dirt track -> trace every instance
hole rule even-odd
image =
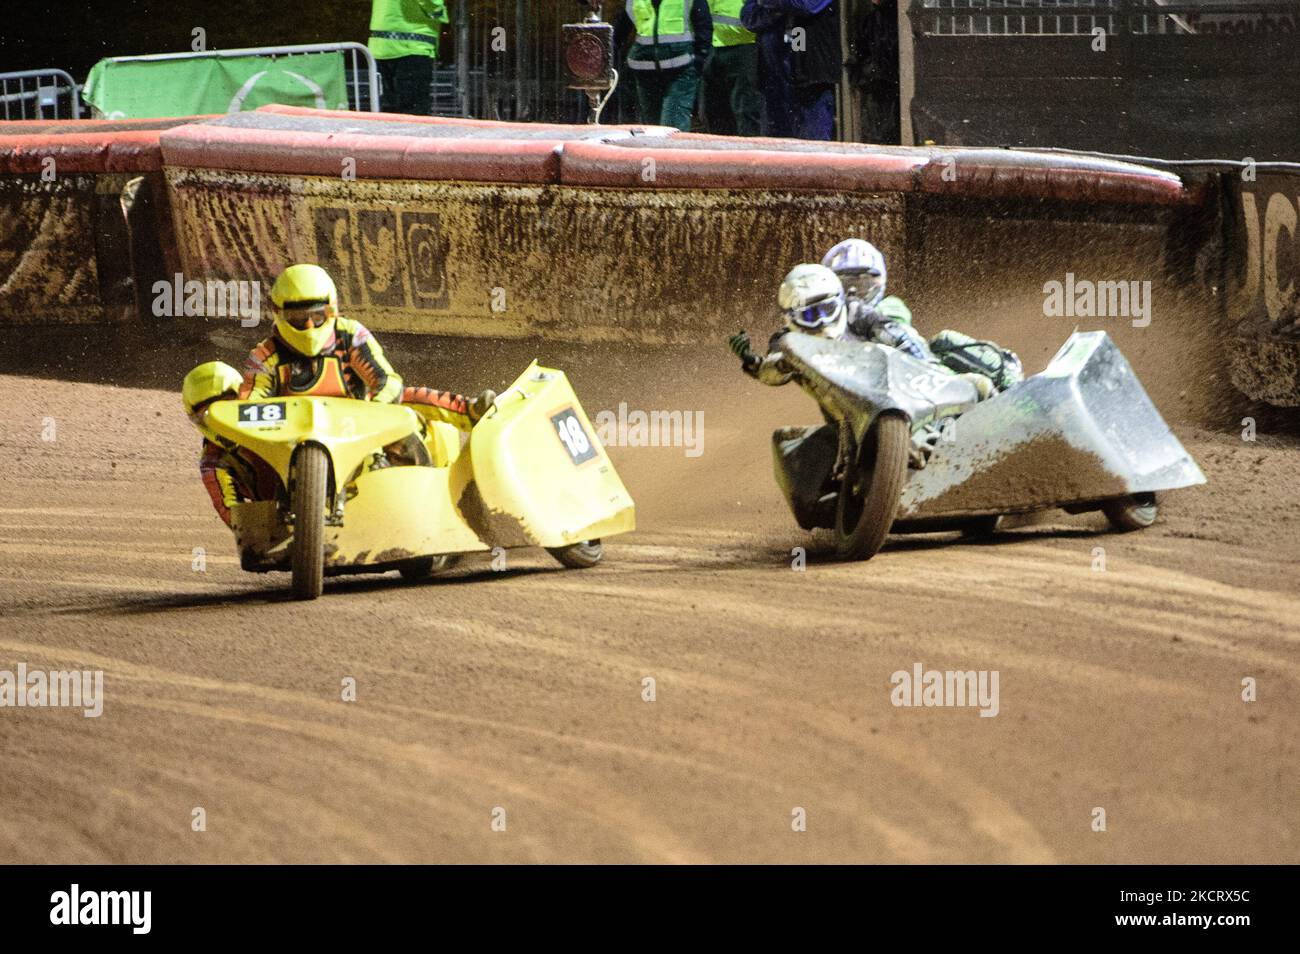
[[[1183,421],[1177,429],[1209,477],[1209,486],[1172,495],[1154,529],[1117,537],[1092,516],[1023,526],[982,545],[946,537],[894,538],[869,565],[836,565],[814,544],[805,572],[791,570],[791,549],[809,541],[791,522],[771,480],[766,436],[773,425],[814,420],[815,407],[798,393],[761,390],[720,360],[694,364],[679,352],[609,355],[569,348],[552,357],[570,370],[588,411],[630,405],[705,411],[705,453],[689,460],[680,448],[614,448],[614,458],[639,505],[639,532],[609,543],[607,564],[592,571],[563,571],[543,553],[518,552],[503,573],[473,561],[442,580],[410,585],[393,576],[327,581],[325,598],[308,606],[283,599],[284,578],[243,575],[195,474],[196,441],[173,391],[108,386],[93,378],[168,388],[199,349],[174,353],[163,371],[95,372],[96,355],[30,376],[0,376],[0,668],[103,668],[107,685],[103,718],[55,709],[0,709],[0,854],[12,861],[353,861],[1298,862],[1300,855],[1296,726],[1299,722],[1300,442],[1262,430],[1256,443]],[[981,719],[975,710],[893,708],[889,674],[919,662],[927,668],[1000,671],[1000,715]],[[502,383],[523,364],[527,347],[446,342],[420,357],[387,346],[409,379],[455,387]],[[1176,418],[1178,388],[1151,387],[1158,404]],[[1258,679],[1259,702],[1240,701],[1244,676]],[[341,679],[357,679],[358,702],[340,702]],[[1106,808],[1107,832],[1090,831],[1093,807]],[[807,832],[791,832],[794,807],[807,809]],[[207,832],[190,830],[194,807],[207,809]],[[641,701],[645,676],[657,680],[657,702]],[[506,809],[507,831],[491,831],[494,807]],[[207,572],[192,571],[194,547],[206,549]],[[1024,347],[1032,371],[1051,351]],[[1094,547],[1105,547],[1106,572],[1094,572]],[[41,440],[46,417],[55,420],[56,441]]]

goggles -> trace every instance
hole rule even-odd
[[[295,330],[305,331],[323,326],[331,318],[327,313],[327,302],[303,302],[284,306],[281,311],[283,319]]]
[[[819,329],[831,323],[835,318],[841,308],[841,303],[838,297],[831,297],[800,308],[791,309],[790,314],[793,322],[801,327],[812,329]]]

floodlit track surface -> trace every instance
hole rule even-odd
[[[835,564],[826,544],[795,529],[771,479],[768,436],[773,425],[815,421],[815,406],[792,389],[768,391],[740,376],[731,362],[673,352],[596,352],[570,347],[541,354],[569,371],[590,414],[627,400],[632,408],[704,411],[704,453],[690,459],[681,448],[612,448],[613,457],[639,506],[640,531],[608,542],[606,564],[591,571],[563,570],[542,552],[513,551],[504,572],[472,559],[441,579],[411,585],[392,575],[327,580],[324,598],[308,605],[286,599],[287,577],[244,575],[196,476],[197,441],[171,389],[199,347],[118,374],[95,356],[0,379],[0,668],[104,669],[106,702],[101,719],[57,709],[0,709],[0,852],[11,861],[163,862],[346,861],[1294,862],[1300,859],[1297,744],[1300,618],[1300,443],[1262,427],[1257,441],[1178,417],[1178,386],[1151,391],[1209,477],[1208,486],[1170,495],[1155,528],[1124,536],[1107,533],[1099,516],[1050,518],[976,545],[945,535],[892,539],[869,564]],[[465,389],[506,383],[531,358],[531,347],[443,341],[420,349],[401,338],[385,344],[410,381]],[[998,670],[1001,710],[894,708],[889,675],[918,663],[929,669]],[[1053,348],[1021,348],[1036,371]],[[1257,679],[1259,702],[1241,701],[1244,677]],[[357,702],[340,701],[345,678],[357,680]],[[791,569],[796,546],[809,547],[806,570]],[[791,831],[793,809],[806,810],[807,832]],[[1107,832],[1092,832],[1093,809],[1105,808]],[[190,829],[195,807],[206,810],[207,831]],[[492,831],[493,809],[505,809],[506,831]],[[656,702],[642,701],[645,678],[655,679]],[[206,573],[193,570],[196,547],[206,553]]]

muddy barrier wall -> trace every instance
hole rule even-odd
[[[1236,171],[1222,174],[1225,267],[1220,284],[1224,290],[1225,313],[1232,325],[1231,368],[1233,384],[1251,398],[1285,406],[1300,406],[1300,165],[1262,164],[1244,175]]]
[[[129,321],[140,313],[135,291],[141,281],[179,267],[163,179],[159,132],[188,120],[175,119],[137,123],[112,123],[97,121],[0,123],[0,324],[50,323],[69,324]]]
[[[657,128],[598,128],[352,116],[275,106],[250,114],[171,130],[161,137],[169,196],[186,278],[263,281],[292,260],[317,260],[335,274],[346,311],[377,329],[503,337],[539,336],[576,341],[694,342],[743,325],[761,329],[773,320],[772,289],[792,263],[815,258],[846,234],[868,235],[890,256],[894,288],[904,290],[924,248],[906,235],[909,204],[920,199],[1123,207],[1149,224],[1194,199],[1176,175],[1089,157],[1054,157],[1001,150],[909,149],[685,135]]]

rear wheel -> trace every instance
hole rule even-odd
[[[1141,493],[1105,502],[1102,510],[1114,529],[1121,532],[1128,532],[1146,528],[1155,522],[1158,511],[1158,503],[1154,493]]]
[[[840,489],[836,519],[837,552],[841,558],[852,560],[868,559],[878,552],[894,521],[907,473],[910,442],[909,428],[905,418],[893,413],[880,416],[867,433],[855,459],[847,467]]]
[[[603,546],[600,539],[592,539],[563,547],[547,548],[548,552],[558,561],[566,567],[578,569],[593,567],[599,563],[603,556]]]
[[[291,552],[292,587],[294,598],[302,600],[317,599],[322,594],[324,565],[323,536],[329,468],[328,455],[322,447],[308,444],[301,447],[294,455],[291,505],[294,516],[294,533]]]

